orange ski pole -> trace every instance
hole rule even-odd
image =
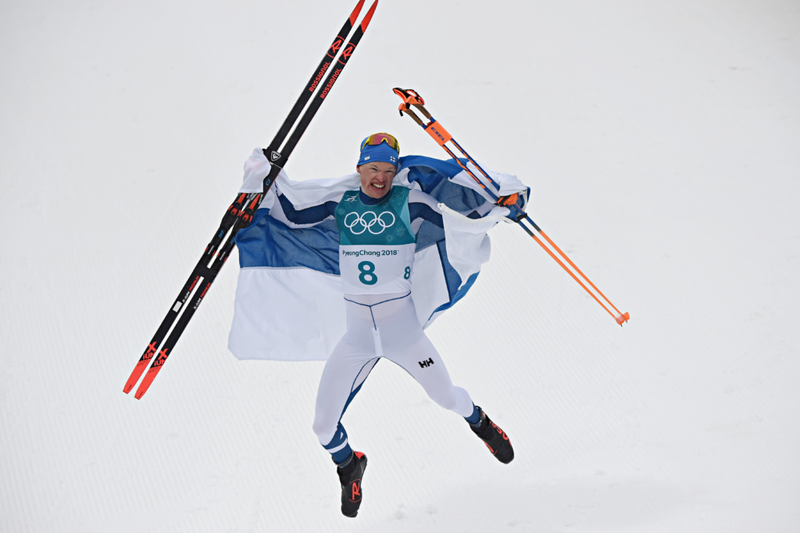
[[[458,144],[444,127],[434,119],[424,106],[424,100],[415,90],[395,88],[394,92],[404,101],[399,107],[400,115],[407,114],[433,138],[476,182],[497,204],[507,207],[516,214],[515,221],[607,312],[611,315],[620,326],[630,319],[629,312],[621,313],[596,286],[515,202],[517,197],[513,194],[509,200],[499,197],[499,186],[483,168]],[[459,159],[447,143],[452,143],[461,154],[477,169],[493,188],[487,187],[486,183],[477,177],[471,168]],[[423,121],[413,110],[412,106],[421,113],[427,122]],[[552,249],[536,236],[537,232]],[[523,223],[531,224],[536,233]],[[617,313],[612,312],[609,306]]]

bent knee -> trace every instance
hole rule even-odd
[[[321,416],[318,412],[312,425],[312,429],[318,438],[320,443],[324,446],[332,441],[337,431],[338,421],[330,417]]]
[[[444,391],[436,391],[432,394],[429,393],[429,397],[440,406],[445,409],[455,412],[462,416],[467,416],[472,410],[472,401],[468,393],[460,387],[453,386]]]

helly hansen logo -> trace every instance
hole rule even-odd
[[[418,362],[421,368],[426,368],[434,364],[434,362],[431,357],[427,360]]]

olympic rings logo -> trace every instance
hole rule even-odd
[[[345,227],[351,231],[355,235],[361,235],[367,230],[374,235],[379,235],[386,229],[392,227],[396,221],[395,215],[389,211],[385,211],[378,215],[375,212],[367,211],[362,214],[355,212],[348,213],[343,220]]]

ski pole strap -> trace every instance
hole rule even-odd
[[[424,101],[420,95],[415,91],[411,89],[394,88],[393,91],[399,96],[403,99],[403,104],[401,104],[400,109],[401,115],[404,110],[409,110],[411,105],[417,105],[422,106],[424,105]]]
[[[403,101],[399,108],[401,116],[405,113],[409,115],[418,125],[422,126],[435,141],[442,147],[453,138],[431,115],[424,107],[424,101],[420,95],[411,89],[394,88],[393,90]],[[422,113],[422,115],[429,121],[426,125],[411,108],[412,106]]]

